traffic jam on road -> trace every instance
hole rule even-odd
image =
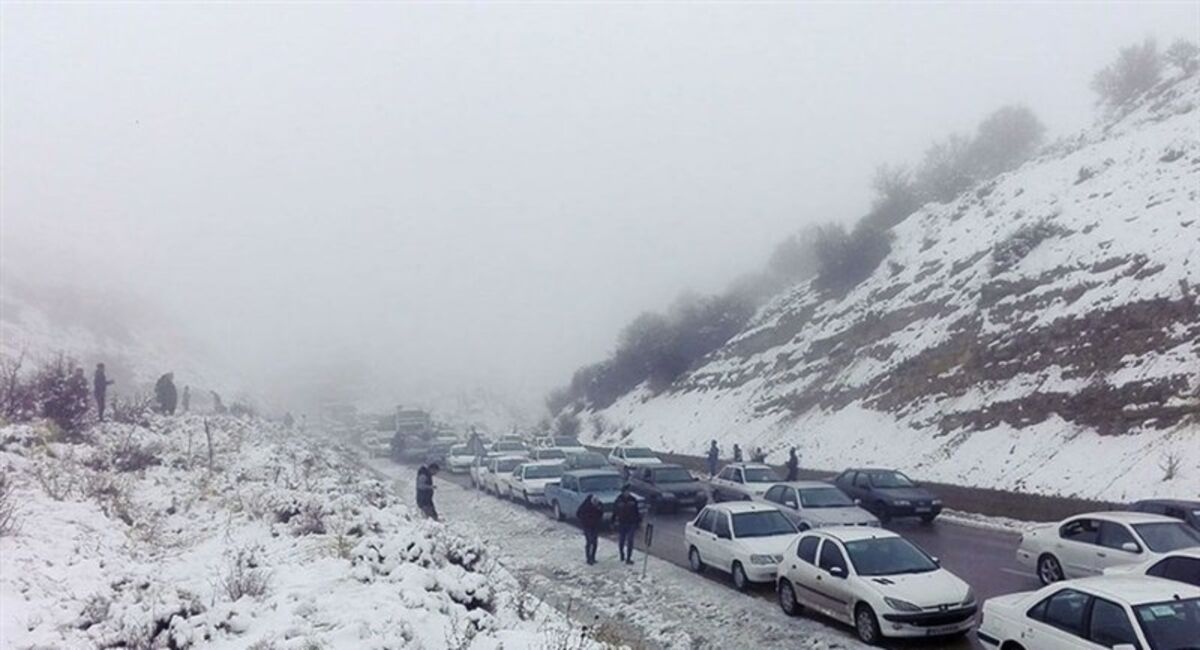
[[[785,481],[767,464],[735,462],[703,481],[684,466],[663,462],[649,448],[619,446],[606,456],[587,449],[573,439],[545,438],[531,444],[515,436],[488,442],[477,436],[466,444],[450,440],[425,450],[423,462],[437,461],[479,490],[532,507],[544,507],[559,521],[572,520],[581,503],[591,494],[610,518],[617,495],[628,485],[644,513],[688,513],[681,535],[668,541],[694,572],[725,576],[737,590],[772,589],[782,611],[791,617],[807,613],[848,626],[863,643],[878,645],[890,638],[948,639],[973,634],[975,645],[1003,650],[1200,650],[1200,501],[1156,500],[1132,504],[1128,511],[1087,513],[1029,529],[1010,552],[1042,589],[996,595],[980,603],[972,586],[907,537],[882,525],[910,519],[916,536],[942,513],[943,501],[900,471],[878,468],[848,468],[830,481]]]

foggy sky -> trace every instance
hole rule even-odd
[[[1002,103],[1028,103],[1055,136],[1086,126],[1095,115],[1088,80],[1123,45],[1153,35],[1163,42],[1200,33],[1200,4],[881,5],[274,4],[189,6],[72,4],[3,6],[2,251],[5,271],[32,278],[127,290],[160,305],[253,383],[287,385],[286,377],[341,360],[383,379],[382,391],[398,394],[428,386],[493,385],[536,396],[609,351],[621,326],[640,311],[663,308],[682,290],[713,292],[760,266],[776,241],[809,223],[857,218],[868,207],[870,172],[881,162],[914,162],[931,140],[972,126]]]

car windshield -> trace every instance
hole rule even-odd
[[[577,439],[569,437],[557,437],[553,439],[554,446],[559,447],[582,447]]]
[[[624,452],[624,458],[654,458],[653,453],[648,448],[627,448]]]
[[[566,455],[561,449],[543,449],[538,452],[538,457],[542,459],[564,459]]]
[[[1200,533],[1181,522],[1165,522],[1161,523],[1135,524],[1133,527],[1149,548],[1155,552],[1167,552],[1185,548],[1200,546]]]
[[[525,461],[521,459],[505,459],[496,461],[496,471],[499,473],[510,472]]]
[[[1138,606],[1134,609],[1137,620],[1149,643],[1150,650],[1194,650],[1200,637],[1200,599],[1192,598]]]
[[[464,445],[456,445],[450,448],[450,454],[453,455],[460,456],[465,455],[469,455],[468,448]]]
[[[611,475],[580,478],[580,483],[581,491],[586,492],[595,492],[616,491],[620,489],[622,482],[621,476]]]
[[[872,486],[879,488],[903,488],[914,487],[915,485],[908,477],[899,472],[877,472],[870,474]]]
[[[938,569],[937,565],[928,555],[901,537],[884,537],[846,542],[845,547],[857,573],[863,576],[880,576],[930,572]]]
[[[744,477],[746,483],[774,483],[780,480],[774,471],[768,468],[762,467],[748,467],[744,469]]]
[[[602,455],[593,453],[580,454],[572,455],[570,459],[570,463],[573,467],[586,468],[594,468],[607,466],[608,462]]]
[[[826,508],[851,507],[855,505],[852,499],[840,490],[833,487],[823,488],[799,489],[801,505],[805,508]]]
[[[523,443],[517,442],[499,442],[493,447],[494,451],[500,452],[523,451],[527,448]]]
[[[734,514],[732,518],[734,534],[738,538],[763,537],[781,535],[791,535],[799,532],[790,520],[777,510],[763,511]]]
[[[561,465],[555,464],[553,465],[534,465],[526,467],[524,475],[526,479],[540,479],[561,477],[563,471]]]
[[[686,469],[680,468],[668,468],[655,471],[653,474],[655,483],[667,483],[690,482],[695,480],[693,476]]]

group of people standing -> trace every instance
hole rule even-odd
[[[642,517],[637,498],[633,496],[630,485],[627,483],[622,486],[621,492],[614,501],[613,510],[613,518],[618,534],[618,544],[620,560],[627,564],[633,564],[633,553],[636,534],[640,527]],[[599,533],[604,517],[604,508],[595,496],[589,493],[576,511],[576,517],[580,523],[585,539],[585,559],[587,564],[592,565],[596,563]]]
[[[785,464],[786,472],[786,481],[795,481],[799,479],[799,459],[796,447],[790,447],[788,459]],[[719,467],[720,457],[720,451],[716,440],[712,440],[706,455],[707,467],[710,476],[716,476]],[[743,462],[743,453],[740,445],[735,443],[732,448],[732,462],[737,463]],[[766,454],[761,447],[757,447],[752,456],[752,461],[762,463],[766,461]]]
[[[185,386],[181,396],[178,394],[174,381],[174,372],[168,372],[161,376],[155,384],[155,398],[158,412],[173,415],[179,407],[183,413],[188,413],[190,406],[190,386]],[[103,421],[108,400],[108,388],[116,382],[108,378],[105,363],[97,363],[93,376],[93,392],[97,407],[99,421]],[[77,373],[82,374],[82,369],[77,369]]]

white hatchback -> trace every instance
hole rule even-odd
[[[735,586],[742,591],[753,582],[773,582],[784,550],[795,537],[798,531],[794,524],[776,508],[759,503],[738,502],[710,505],[701,510],[694,520],[686,524],[684,534],[690,567],[698,573],[710,566],[731,575]]]
[[[975,596],[967,583],[940,566],[936,559],[895,533],[877,528],[856,526],[823,528],[805,532],[787,548],[777,576],[777,594],[781,608],[789,615],[796,615],[807,608],[839,621],[853,625],[861,641],[877,645],[885,637],[931,637],[963,634],[973,626],[977,606]]]
[[[1059,523],[1040,526],[1024,534],[1017,552],[1018,563],[1035,570],[1043,585],[1066,579],[1099,575],[1109,568],[1153,561],[1172,551],[1200,546],[1200,533],[1182,521],[1161,515],[1122,511],[1090,513],[1068,518]]]
[[[1134,576],[1103,576],[1059,582],[1036,591],[999,596],[984,602],[977,636],[985,648],[1008,650],[1187,650],[1196,648],[1200,638],[1200,588],[1157,578]]]

